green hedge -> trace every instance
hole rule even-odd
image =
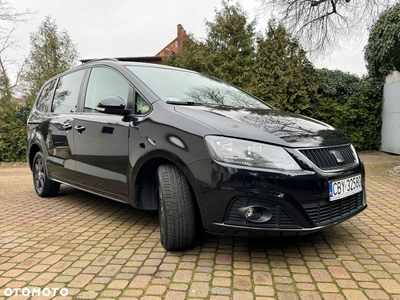
[[[382,93],[383,84],[369,78],[358,78],[357,76],[339,71],[324,70],[319,70],[320,82],[319,97],[317,101],[313,103],[308,113],[309,116],[330,124],[350,138],[357,150],[375,150],[379,149],[381,141],[380,133],[381,129],[381,115]]]
[[[26,135],[26,121],[29,114],[29,108],[26,106],[22,106],[12,102],[7,102],[0,105],[0,162],[8,162],[21,161],[25,160],[27,140]]]

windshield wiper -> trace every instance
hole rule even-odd
[[[235,108],[244,108],[246,107],[240,106],[234,106],[223,104],[208,102],[203,102],[185,101],[176,101],[170,100],[165,102],[168,104],[177,105],[197,106],[218,107]]]
[[[202,105],[204,104],[195,102],[191,101],[166,101],[167,104],[180,105],[186,105],[193,106],[198,105]]]

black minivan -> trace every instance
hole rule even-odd
[[[191,247],[195,239],[196,227],[203,227],[207,232],[218,234],[257,236],[310,233],[337,224],[354,216],[366,208],[364,167],[349,139],[329,125],[307,117],[275,109],[257,98],[221,80],[191,71],[152,64],[119,61],[115,59],[102,59],[88,62],[56,76],[45,83],[36,99],[27,123],[27,158],[32,171],[35,191],[39,196],[48,197],[57,195],[61,183],[128,204],[138,209],[158,210],[162,245],[168,250],[177,250]]]

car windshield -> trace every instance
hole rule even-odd
[[[254,108],[271,109],[269,106],[253,96],[219,79],[189,71],[174,69],[167,69],[155,67],[126,65],[126,67],[149,87],[158,96],[164,101],[168,103],[177,104],[216,106],[225,106],[249,108]]]

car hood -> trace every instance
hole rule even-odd
[[[250,109],[223,107],[185,106],[175,106],[175,110],[180,113],[214,128],[222,135],[253,140],[275,144],[287,147],[316,147],[346,144],[351,142],[343,134],[336,130],[331,126],[317,120],[300,115],[286,112],[280,110],[258,109]]]

